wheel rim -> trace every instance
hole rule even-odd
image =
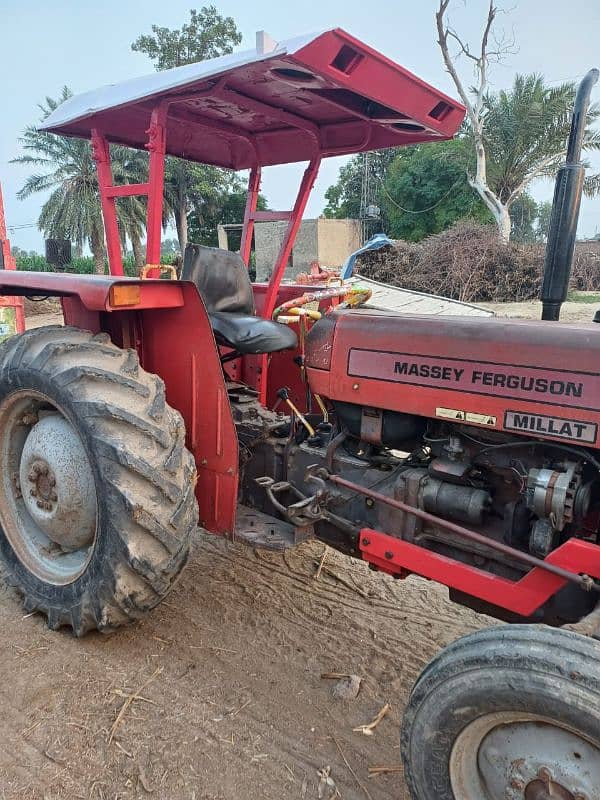
[[[43,394],[35,391],[21,390],[6,397],[0,404],[0,524],[18,559],[31,573],[44,582],[56,585],[72,583],[85,571],[96,541],[98,516],[94,474],[82,440],[62,408]]]
[[[595,744],[576,732],[554,721],[541,717],[510,712],[502,712],[483,716],[473,722],[462,731],[455,743],[450,758],[450,777],[454,796],[463,800],[591,800],[600,783],[600,750]]]

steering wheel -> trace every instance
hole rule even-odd
[[[272,316],[273,320],[284,324],[288,324],[299,321],[303,316],[317,322],[323,314],[314,308],[305,308],[310,303],[319,303],[322,299],[341,298],[348,307],[357,307],[368,301],[372,294],[372,290],[364,287],[354,286],[338,286],[306,293],[301,296],[285,302],[275,309]]]

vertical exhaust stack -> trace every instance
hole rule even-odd
[[[578,87],[574,106],[565,164],[557,172],[546,252],[541,297],[543,305],[542,320],[559,320],[561,306],[567,296],[571,271],[585,170],[580,160],[583,140],[591,91],[600,74],[597,69],[592,69],[585,76]]]

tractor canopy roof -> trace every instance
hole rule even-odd
[[[342,30],[337,29],[276,43],[262,32],[257,35],[257,48],[176,68],[108,86],[73,97],[56,109],[40,126],[42,130],[65,135],[89,138],[95,128],[109,141],[138,148],[146,147],[152,112],[159,107],[166,113],[166,150],[170,155],[227,168],[240,169],[308,160],[318,155],[333,156],[449,138],[455,134],[464,116],[464,107]]]

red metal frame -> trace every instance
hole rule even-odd
[[[414,573],[470,595],[525,617],[530,616],[566,584],[567,580],[538,567],[532,569],[518,581],[514,582],[433,552],[422,547],[375,530],[363,529],[360,534],[359,546],[363,559],[390,574],[406,577],[406,573]],[[583,573],[600,580],[600,546],[572,538],[546,556],[546,562],[576,573]]]
[[[464,107],[337,27],[300,43],[293,42],[278,53],[223,66],[208,78],[181,75],[182,83],[153,91],[124,103],[117,93],[114,106],[106,106],[106,93],[90,104],[97,110],[46,128],[60,134],[90,136],[97,166],[111,275],[123,275],[116,207],[117,198],[140,194],[148,196],[146,266],[159,266],[165,153],[236,169],[250,168],[250,175],[241,246],[242,259],[248,264],[255,221],[288,220],[288,226],[273,270],[261,313],[268,319],[275,308],[283,275],[322,157],[452,137],[465,114]],[[256,209],[263,165],[308,161],[292,211],[261,211]],[[150,150],[149,182],[130,186],[114,186],[110,165],[109,141]],[[262,360],[257,387],[266,398],[267,360]],[[350,62],[339,55],[352,52]],[[298,75],[310,80],[295,84]],[[149,86],[169,86],[150,81]]]
[[[169,103],[164,101],[158,104],[152,112],[146,147],[149,152],[149,175],[147,184],[114,185],[110,159],[110,145],[105,135],[97,128],[93,128],[91,132],[92,154],[96,164],[100,197],[105,230],[110,275],[120,276],[124,274],[122,258],[121,244],[116,207],[116,201],[119,197],[147,195],[147,230],[146,267],[156,268],[155,272],[150,272],[148,277],[158,277],[160,265],[166,137],[166,116]]]
[[[116,201],[119,197],[142,195],[148,196],[146,268],[151,267],[147,277],[155,278],[160,276],[160,259],[167,118],[169,105],[182,99],[178,98],[161,100],[152,111],[146,146],[150,153],[148,183],[115,186],[110,163],[110,146],[106,136],[99,128],[92,128],[91,135],[93,156],[97,166],[98,182],[105,227],[110,275],[120,276],[124,274],[116,208]],[[310,194],[317,177],[321,161],[318,132],[304,119],[288,112],[279,110],[281,121],[296,125],[312,137],[314,144],[314,154],[304,172],[292,211],[260,211],[256,210],[261,181],[261,167],[258,160],[250,171],[241,245],[241,255],[245,263],[249,264],[253,231],[255,222],[269,220],[287,220],[288,223],[259,312],[264,318],[270,318],[277,304],[282,281]],[[248,367],[245,371],[248,383],[258,390],[261,403],[267,403],[269,358],[264,355],[248,358]],[[244,104],[258,113],[265,110],[265,104],[244,95]],[[222,81],[212,89],[212,95],[227,98],[231,94]]]
[[[165,383],[167,401],[182,414],[186,428],[186,444],[194,456],[198,475],[196,489],[196,495],[200,510],[200,524],[209,531],[230,536],[234,535],[238,489],[238,441],[217,348],[207,313],[195,286],[187,283],[179,283],[184,299],[180,306],[169,309],[148,309],[140,313],[139,324],[143,335],[141,360],[145,369],[161,376]]]

